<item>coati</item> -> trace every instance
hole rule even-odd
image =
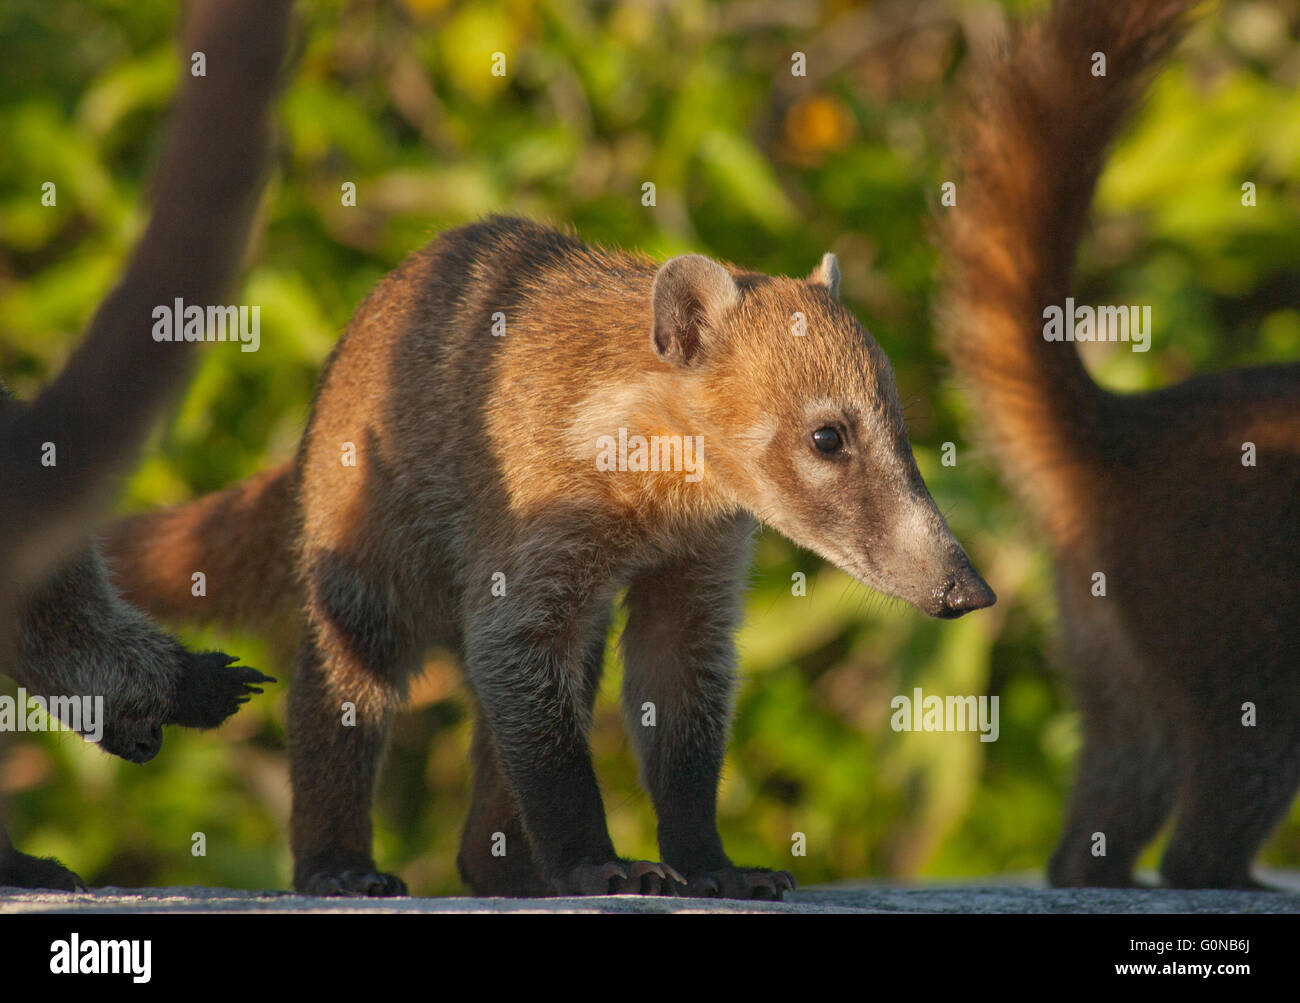
[[[107,718],[102,748],[141,763],[157,752],[161,723],[214,727],[269,678],[217,652],[192,654],[155,628],[111,588],[99,552],[86,544],[111,494],[114,477],[127,469],[158,412],[179,386],[196,345],[157,345],[148,337],[152,307],[179,297],[198,303],[215,301],[232,279],[244,250],[269,161],[271,141],[270,108],[281,76],[291,0],[195,0],[186,6],[183,59],[200,50],[208,57],[204,76],[186,74],[169,121],[167,143],[155,178],[151,219],[121,280],[98,310],[81,345],[55,381],[29,407],[12,404],[0,387],[0,552],[0,670],[45,696],[104,696]],[[0,798],[0,885],[75,889],[81,879],[54,861],[39,860],[14,850],[3,827],[5,803]],[[45,442],[57,443],[60,463],[50,468],[38,462]]]
[[[961,169],[956,206],[941,211],[937,229],[947,269],[941,325],[948,352],[977,400],[977,413],[1004,473],[1044,529],[1053,551],[1065,644],[1082,711],[1083,747],[1062,836],[1048,867],[1053,885],[1128,886],[1137,857],[1172,813],[1176,821],[1160,867],[1165,882],[1178,887],[1252,887],[1251,858],[1287,809],[1300,782],[1300,371],[1300,364],[1263,366],[1200,376],[1148,394],[1116,394],[1093,383],[1072,344],[1044,340],[1044,311],[1069,295],[1074,257],[1107,147],[1158,65],[1182,35],[1191,3],[1174,0],[1065,0],[1018,34],[1003,56],[979,63],[956,135]],[[1105,574],[1105,596],[1093,595],[1094,574]],[[1256,465],[1242,465],[1246,443],[1254,443]],[[1094,75],[1095,53],[1105,54],[1105,75]]]
[[[304,629],[289,701],[295,888],[314,894],[402,895],[402,881],[377,870],[371,854],[371,799],[389,726],[428,647],[441,644],[458,652],[476,705],[474,798],[458,860],[462,877],[477,894],[599,894],[614,892],[777,898],[795,882],[788,873],[732,865],[717,833],[714,804],[730,714],[741,591],[758,519],[871,585],[936,617],[957,617],[996,599],[941,519],[913,460],[889,361],[838,296],[838,263],[828,254],[807,280],[768,277],[689,254],[665,262],[589,247],[573,236],[522,219],[495,217],[446,233],[388,275],[360,307],[324,368],[307,429],[293,463],[177,509],[139,516],[110,530],[107,543],[128,592],[158,616],[256,625],[301,604]],[[586,740],[613,603],[622,588],[628,617],[622,639],[625,713],[658,818],[660,863],[620,860],[611,842]],[[209,596],[193,605],[184,586],[199,567],[208,574]],[[650,705],[656,725],[641,726]]]

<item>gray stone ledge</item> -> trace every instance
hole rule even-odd
[[[1050,889],[1025,876],[1000,876],[975,882],[919,884],[850,883],[812,888],[787,895],[783,903],[608,896],[588,898],[518,899],[454,897],[363,900],[311,897],[279,892],[261,892],[202,887],[143,889],[102,888],[86,893],[25,892],[0,888],[0,913],[207,913],[211,912],[372,913],[776,913],[813,914],[882,913],[1036,914],[1083,913],[1157,914],[1162,913],[1300,913],[1300,871],[1260,873],[1260,879],[1283,891],[1192,891],[1165,889]]]

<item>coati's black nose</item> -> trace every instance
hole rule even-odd
[[[156,756],[160,750],[163,739],[161,726],[154,726],[147,734],[134,740],[131,753],[128,757],[130,761],[141,764],[148,762]]]
[[[972,611],[988,607],[996,603],[996,595],[980,575],[971,568],[967,568],[960,574],[949,580],[939,594],[940,610],[936,615],[944,619],[954,619]]]

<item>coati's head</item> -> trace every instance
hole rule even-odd
[[[652,350],[674,369],[679,402],[701,434],[706,478],[732,502],[875,589],[911,603],[933,617],[952,618],[993,604],[996,596],[972,566],[940,514],[919,473],[910,446],[891,366],[883,351],[838,298],[839,273],[836,258],[828,253],[806,281],[736,272],[699,255],[678,256],[662,265],[654,277]]]

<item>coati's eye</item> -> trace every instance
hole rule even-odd
[[[812,435],[813,442],[817,449],[824,453],[835,453],[843,447],[842,438],[836,429],[829,427],[824,427],[815,431]]]

